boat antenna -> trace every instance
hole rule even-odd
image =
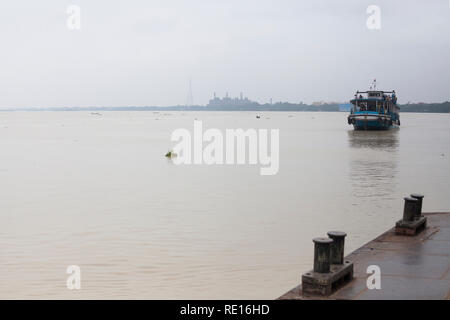
[[[373,82],[374,90],[376,90],[376,80],[375,78]]]

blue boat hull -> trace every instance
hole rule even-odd
[[[387,123],[378,121],[376,120],[366,121],[356,120],[353,126],[355,130],[387,130],[392,126]]]
[[[348,115],[348,123],[353,125],[355,130],[386,130],[396,125],[400,125],[400,122],[398,114],[383,114],[375,112],[356,112]]]

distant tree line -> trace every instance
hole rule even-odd
[[[409,104],[399,105],[401,109],[401,112],[419,112],[424,113],[422,112],[431,113],[450,113],[450,102],[446,101],[448,102],[438,103],[421,103]]]
[[[200,105],[192,106],[178,106],[162,107],[154,106],[140,107],[136,106],[114,107],[53,107],[47,108],[43,107],[37,108],[32,107],[24,108],[0,108],[0,111],[86,111],[257,111],[289,111],[293,112],[297,111],[316,112],[334,112],[339,111],[339,104],[334,103],[326,104],[310,105],[302,103],[296,104],[285,102],[278,102],[273,104],[259,104],[244,106],[204,106]],[[399,105],[401,112],[436,113],[450,113],[450,101],[440,103],[420,103]]]

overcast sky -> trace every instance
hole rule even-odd
[[[234,97],[242,90],[245,96],[263,103],[270,101],[309,102],[316,101],[345,101],[351,98],[356,89],[366,89],[375,77],[381,89],[396,89],[401,103],[425,101],[436,102],[450,100],[450,0],[341,0],[275,0],[226,0],[218,1],[206,0],[164,1],[142,0],[115,1],[111,0],[48,0],[32,1],[15,0],[0,2],[0,107],[59,106],[133,106],[186,104],[190,77],[192,81],[194,104],[206,104],[215,91],[220,97],[228,91]],[[381,12],[381,30],[369,30],[366,25],[368,5],[379,5]],[[73,3],[81,8],[81,30],[70,30],[67,26],[67,7]]]

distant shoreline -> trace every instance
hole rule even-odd
[[[6,107],[0,108],[0,111],[28,111],[32,112],[43,111],[130,111],[153,111],[157,112],[164,111],[239,111],[266,112],[275,112],[279,111],[288,112],[349,112],[340,110],[340,104],[334,104],[312,105],[301,104],[279,103],[277,104],[251,105],[249,106],[173,106],[163,107],[153,106],[137,107],[133,106],[123,107],[37,107],[15,108],[10,108]],[[399,105],[402,113],[450,113],[450,102],[445,102],[441,103],[423,103]]]

